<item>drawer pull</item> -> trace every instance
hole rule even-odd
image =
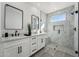
[[[32,38],[32,40],[37,38],[34,38],[36,37]]]
[[[18,53],[19,55],[22,51],[22,46],[18,47]]]
[[[18,55],[20,53],[19,50],[19,46],[18,49]]]
[[[32,43],[32,45],[35,45],[37,43]]]
[[[33,52],[37,50],[35,49],[33,50],[31,51]]]

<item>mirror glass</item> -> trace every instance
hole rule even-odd
[[[31,18],[32,30],[32,34],[37,34],[39,29],[39,17],[34,15],[32,15]]]
[[[22,25],[23,21],[23,11],[15,7],[11,6],[7,4],[5,6],[5,29],[22,29],[23,27],[23,23]]]

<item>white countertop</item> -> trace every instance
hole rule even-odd
[[[0,38],[0,42],[3,41],[1,42],[6,41],[17,40],[19,40],[25,38],[29,38],[33,36],[45,35],[47,33],[39,33],[41,34],[36,34],[29,36],[20,36],[8,37],[4,37]]]
[[[0,41],[5,41],[16,40],[24,38],[27,38],[31,36],[17,36],[15,37],[4,37],[0,39]]]
[[[44,35],[47,33],[40,33],[36,34],[32,34],[31,36],[35,36]]]

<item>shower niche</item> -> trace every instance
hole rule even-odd
[[[54,25],[53,28],[54,31],[58,31],[58,33],[59,35],[61,31],[64,31],[64,25]]]

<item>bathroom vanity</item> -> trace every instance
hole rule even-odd
[[[0,55],[0,56],[9,57],[27,57],[32,55],[36,52],[40,50],[41,48],[45,47],[45,44],[46,34],[40,34],[42,35],[29,36],[25,37],[27,36],[18,37],[14,37],[2,38],[0,40],[0,52],[1,50]]]

